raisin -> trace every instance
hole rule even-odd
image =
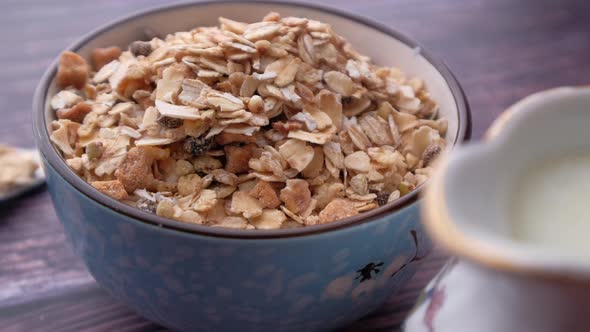
[[[140,55],[144,56],[148,56],[152,52],[152,48],[150,42],[140,41],[135,41],[130,44],[129,49],[131,53],[135,56],[140,56]]]
[[[172,129],[177,128],[183,125],[183,120],[181,119],[173,118],[166,116],[159,116],[158,120],[157,118],[158,123],[167,128],[168,128]]]
[[[144,199],[145,198],[142,198],[137,201],[136,206],[138,208],[146,212],[154,214],[156,213],[157,203],[156,201]]]
[[[194,156],[198,156],[202,155],[206,152],[212,147],[213,141],[212,139],[207,139],[203,137],[198,138],[190,136],[185,139],[183,146],[184,151]]]
[[[390,194],[386,192],[379,192],[375,194],[377,195],[376,200],[379,206],[383,206],[383,205],[387,204]]]
[[[344,96],[341,98],[341,102],[343,106],[345,106],[351,104],[353,101],[353,97],[349,96]]]

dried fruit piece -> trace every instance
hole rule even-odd
[[[194,137],[190,136],[185,139],[183,144],[183,148],[185,152],[190,154],[194,156],[201,156],[211,148],[213,144],[213,140],[202,137]]]
[[[66,108],[60,109],[56,111],[56,116],[60,119],[66,119],[70,120],[74,122],[82,123],[87,114],[91,112],[92,110],[91,106],[85,102],[81,102],[70,108]]]
[[[95,181],[90,183],[92,186],[101,192],[117,200],[124,200],[128,198],[128,194],[120,181],[116,180],[112,180],[110,181]]]
[[[376,193],[377,197],[376,200],[378,205],[381,206],[382,206],[388,203],[388,198],[389,200],[390,193],[385,192],[381,191]]]
[[[104,150],[104,146],[102,142],[91,142],[86,146],[85,151],[87,156],[89,160],[99,159],[103,154]]]
[[[122,52],[120,48],[115,46],[111,46],[113,47],[99,48],[94,49],[91,53],[91,60],[94,67],[97,72],[105,65],[109,63],[114,60],[118,59]]]
[[[62,88],[72,86],[78,89],[82,89],[84,86],[89,75],[89,69],[85,60],[77,54],[69,51],[64,51],[60,57],[56,79],[57,84]]]
[[[405,181],[399,183],[397,188],[398,188],[399,191],[401,196],[403,196],[407,194],[415,188],[415,185],[409,183]]]
[[[138,56],[147,56],[151,54],[152,50],[152,48],[150,42],[142,41],[133,41],[129,46],[129,50],[133,55]]]

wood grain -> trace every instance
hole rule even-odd
[[[590,84],[590,2],[583,0],[371,0],[365,1],[343,0],[327,0],[322,2],[381,21],[413,37],[448,63],[465,89],[473,111],[474,135],[477,139],[500,112],[515,101],[533,92],[557,86]],[[98,287],[64,241],[63,230],[56,218],[47,193],[42,189],[24,198],[0,205],[0,331],[158,331],[163,329],[138,316],[116,302]],[[34,143],[31,131],[31,100],[34,89],[46,66],[69,44],[92,28],[132,12],[160,4],[158,0],[116,1],[76,1],[70,0],[36,1],[3,0],[0,4],[0,39],[3,43],[0,55],[0,142],[23,147],[32,147]],[[444,255],[437,252],[425,263],[423,268],[407,287],[387,302],[381,310],[348,327],[345,331],[392,331],[398,328],[421,288],[443,263]]]

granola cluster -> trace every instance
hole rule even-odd
[[[125,52],[116,47],[94,49],[89,63],[73,52],[62,53],[56,83],[63,89],[49,101],[56,114],[51,138],[71,168],[99,191],[148,212],[181,221],[229,228],[262,229],[288,228],[327,223],[378,207],[407,194],[429,177],[432,162],[445,146],[446,119],[437,118],[438,106],[430,97],[422,80],[408,77],[397,68],[375,66],[368,57],[359,53],[327,24],[306,18],[282,17],[276,13],[270,13],[260,22],[250,24],[219,17],[220,27],[202,27],[146,41],[134,41]]]

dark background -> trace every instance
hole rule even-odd
[[[464,88],[470,103],[473,115],[474,138],[479,138],[495,117],[509,105],[533,92],[562,85],[590,84],[590,2],[583,0],[547,1],[527,0],[329,0],[320,2],[363,15],[387,24],[416,39],[450,66]],[[98,287],[64,241],[63,230],[56,217],[47,193],[42,189],[26,197],[0,206],[0,331],[157,331],[163,329],[137,316],[113,300]],[[130,13],[166,3],[153,0],[134,0],[75,1],[69,0],[41,1],[0,0],[0,143],[24,147],[34,147],[31,126],[31,107],[33,91],[45,68],[67,45],[97,26]],[[440,267],[444,260],[444,254],[436,251],[409,285],[379,311],[350,327],[348,331],[392,331],[398,328],[421,288]]]

